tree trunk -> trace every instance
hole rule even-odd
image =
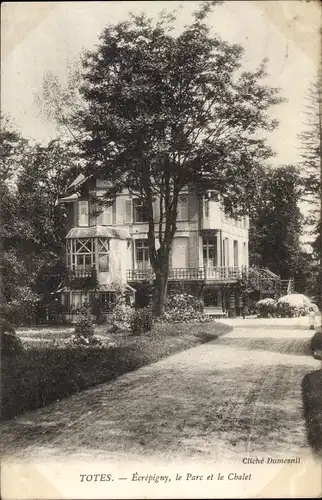
[[[156,279],[156,285],[155,308],[155,314],[158,318],[160,315],[161,317],[164,312],[165,308],[165,303],[167,292],[167,277],[160,273],[160,274]]]

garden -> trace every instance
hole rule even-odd
[[[195,297],[185,294],[175,294],[168,297],[166,312],[162,318],[154,318],[151,309],[147,307],[136,309],[127,305],[124,298],[120,297],[106,324],[98,325],[94,323],[95,319],[86,305],[82,310],[78,322],[73,326],[21,328],[16,330],[4,319],[1,324],[2,360],[1,368],[2,384],[1,398],[2,420],[10,419],[29,410],[36,409],[96,385],[110,381],[121,375],[157,361],[165,357],[215,339],[221,335],[230,331],[232,327],[207,319],[203,314],[200,301]]]

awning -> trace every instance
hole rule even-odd
[[[59,198],[58,202],[61,203],[65,203],[74,202],[80,197],[79,193],[75,193],[71,195],[66,197],[60,198]]]
[[[88,227],[75,227],[70,230],[65,239],[80,238],[92,238],[96,237],[121,239],[122,240],[131,239],[130,233],[125,229],[120,229],[111,227],[103,226],[92,226]]]
[[[129,293],[135,293],[136,291],[134,288],[127,284],[112,283],[106,284],[100,284],[95,288],[78,289],[68,286],[59,286],[55,293],[73,292],[77,293],[92,292],[107,292],[124,293],[128,292]]]

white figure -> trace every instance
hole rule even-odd
[[[309,325],[311,330],[314,330],[315,328],[315,313],[314,308],[310,308],[309,313]]]

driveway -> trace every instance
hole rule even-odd
[[[27,413],[3,425],[1,434],[2,456],[31,460],[65,457],[89,460],[111,458],[115,461],[146,459],[176,460],[180,459],[211,460],[233,460],[246,454],[269,455],[272,450],[275,457],[299,453],[307,447],[305,424],[302,414],[301,382],[305,374],[320,367],[320,362],[313,359],[309,352],[309,340],[312,334],[303,322],[297,321],[226,320],[236,326],[233,331],[217,340],[175,355],[123,376],[112,382],[98,386],[38,410]]]

